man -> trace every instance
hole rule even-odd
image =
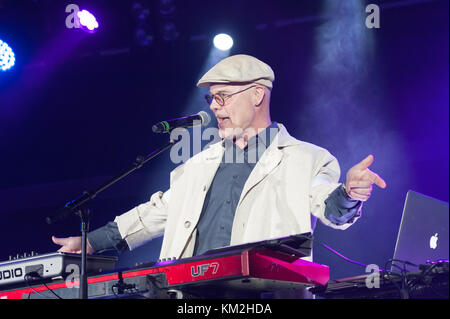
[[[169,191],[153,193],[149,202],[142,204],[119,216],[112,222],[88,234],[88,253],[114,248],[118,250],[133,249],[156,237],[164,235],[160,258],[183,258],[204,253],[210,249],[313,231],[316,219],[333,228],[346,229],[360,217],[362,205],[371,195],[373,183],[384,189],[387,185],[379,176],[368,169],[373,161],[372,154],[347,171],[345,184],[338,183],[340,172],[338,162],[327,150],[291,137],[284,126],[272,121],[270,115],[270,98],[274,74],[270,66],[253,57],[245,55],[235,55],[220,61],[199,80],[197,87],[209,86],[211,95],[206,97],[211,109],[218,121],[219,134],[222,141],[197,154],[171,172]],[[54,243],[62,246],[59,251],[81,253],[81,237],[60,238],[52,237]],[[240,161],[233,159],[240,156]]]

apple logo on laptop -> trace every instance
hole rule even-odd
[[[438,234],[439,233],[436,233],[432,236],[431,237],[429,243],[430,244],[430,248],[435,249],[437,248]]]

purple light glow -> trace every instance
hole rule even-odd
[[[94,15],[92,15],[89,11],[85,10],[82,10],[77,13],[80,23],[80,25],[86,28],[90,31],[92,32],[93,31],[99,27],[99,25]]]

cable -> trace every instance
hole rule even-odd
[[[368,265],[355,261],[347,257],[346,257],[342,254],[338,252],[332,248],[325,244],[319,242],[323,247],[329,250],[345,260],[351,263],[366,267],[368,267]]]
[[[409,292],[410,288],[408,283],[406,273],[407,275],[406,265],[414,266],[419,268],[419,266],[410,262],[396,259],[389,259],[386,263],[384,269],[380,269],[380,272],[386,274],[386,277],[382,276],[383,280],[385,278],[395,286],[398,290],[402,299],[409,299]],[[348,262],[361,266],[368,267],[368,265],[353,260],[345,256],[334,249],[323,243],[314,238],[313,240],[320,244],[325,248],[342,258]],[[400,271],[400,273],[396,273],[392,271],[387,271],[389,263],[392,263],[392,267],[398,268]],[[401,287],[397,283],[392,277],[391,279],[392,274],[400,277]],[[397,265],[392,262],[399,262],[403,264],[403,268]],[[430,272],[432,270],[426,269]]]
[[[431,263],[427,262],[427,266],[423,265],[417,266],[422,270],[421,273],[414,278],[409,282],[409,289],[411,290],[416,289],[420,289],[421,288],[417,285],[423,284],[431,289],[435,295],[441,298],[448,298],[448,295],[444,295],[435,289],[433,281],[433,278],[426,278],[429,274],[433,273],[436,268],[444,266],[444,265],[449,262],[445,261],[439,261]]]
[[[386,277],[388,281],[394,285],[397,289],[399,291],[400,295],[403,299],[408,299],[406,298],[410,296],[407,294],[405,294],[405,277],[406,271],[405,262],[400,260],[394,259],[388,259],[388,260],[385,264],[385,270],[382,272],[385,273],[384,279]],[[395,275],[400,277],[400,281],[402,282],[402,286],[401,287],[390,276]],[[397,273],[392,271],[388,271],[388,266],[390,262],[391,264],[391,268],[394,267],[399,269],[401,273]],[[403,268],[402,268],[396,264],[393,263],[394,261],[403,263]]]
[[[317,238],[312,238],[312,240],[318,243],[330,251],[347,261],[351,263],[359,265],[364,267],[368,267],[368,265],[359,262],[351,259],[345,256],[337,251],[326,244],[316,239]],[[385,265],[385,270],[381,269],[380,268],[380,272],[384,272],[388,273],[387,266],[389,263],[394,261],[398,262],[403,263],[404,267],[402,268],[401,269],[398,265],[392,264],[393,268],[394,267],[400,268],[401,272],[405,271],[406,272],[405,264],[410,266],[419,267],[419,266],[408,261],[406,261],[395,259],[389,259]]]
[[[421,278],[419,279],[423,280],[425,276],[429,273],[435,268],[441,265],[440,263],[435,263],[429,266],[425,269],[422,270]]]
[[[386,270],[389,263],[390,262],[392,262],[392,260],[388,260],[388,261],[385,265],[385,270],[381,269],[380,270],[381,273],[385,273],[387,274],[387,278],[391,283],[395,285],[395,286],[399,291],[402,297],[408,296],[403,293],[405,292],[404,285],[404,280],[403,271],[401,275],[399,274],[394,273],[392,274],[399,275],[400,275],[402,283],[402,287],[399,287],[397,283],[391,278],[391,276],[390,272]],[[345,260],[351,263],[366,267],[367,269],[368,265],[355,261],[343,255],[327,245],[316,240],[319,244],[320,244],[325,248],[329,250]],[[397,265],[393,265],[394,267],[398,267]],[[384,276],[381,277],[384,278]]]
[[[337,251],[326,244],[320,241],[315,238],[311,237],[311,239],[321,245],[325,248],[342,258],[348,262],[359,265],[359,266],[368,267],[368,265],[355,261],[345,256]],[[382,269],[381,271],[383,271]]]
[[[62,297],[56,294],[53,290],[49,288],[45,282],[42,282],[42,283],[51,293],[57,297],[57,299],[63,299]]]
[[[48,296],[46,296],[35,290],[31,285],[29,281],[30,276],[31,277],[34,279],[38,279],[43,280],[43,278],[36,272],[31,272],[26,274],[25,274],[24,278],[29,288],[39,295],[47,299],[50,297]],[[47,290],[57,297],[56,299],[64,299],[59,296],[51,289],[47,286],[45,282],[42,281],[41,283],[47,288]],[[30,299],[30,293],[28,296],[28,299]]]
[[[34,289],[31,285],[29,281],[28,281],[31,274],[32,273],[28,273],[24,275],[25,282],[26,282],[28,287],[33,291],[39,295],[40,295],[46,298],[47,300],[48,296],[43,295],[39,292]],[[28,294],[28,299],[30,299],[30,295],[32,294]]]

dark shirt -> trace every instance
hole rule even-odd
[[[194,255],[198,255],[212,249],[230,245],[231,233],[236,208],[246,181],[257,162],[264,152],[268,148],[276,134],[278,127],[274,121],[268,128],[249,139],[246,147],[242,150],[230,140],[224,140],[225,151],[218,169],[206,196],[198,224]],[[341,185],[333,191],[326,200],[325,217],[335,224],[341,225],[349,222],[356,217],[362,202],[349,198]],[[128,248],[126,241],[122,239],[115,222],[111,222],[106,225],[88,234],[88,239],[95,252],[113,248],[121,252]]]
[[[194,251],[194,255],[202,254],[208,250],[220,247],[229,246],[234,216],[244,185],[257,162],[272,141],[278,131],[278,127],[276,121],[265,130],[249,139],[245,148],[241,149],[234,143],[230,140],[224,140],[225,150],[222,159],[215,176],[206,196],[203,207],[197,227],[197,236]]]

